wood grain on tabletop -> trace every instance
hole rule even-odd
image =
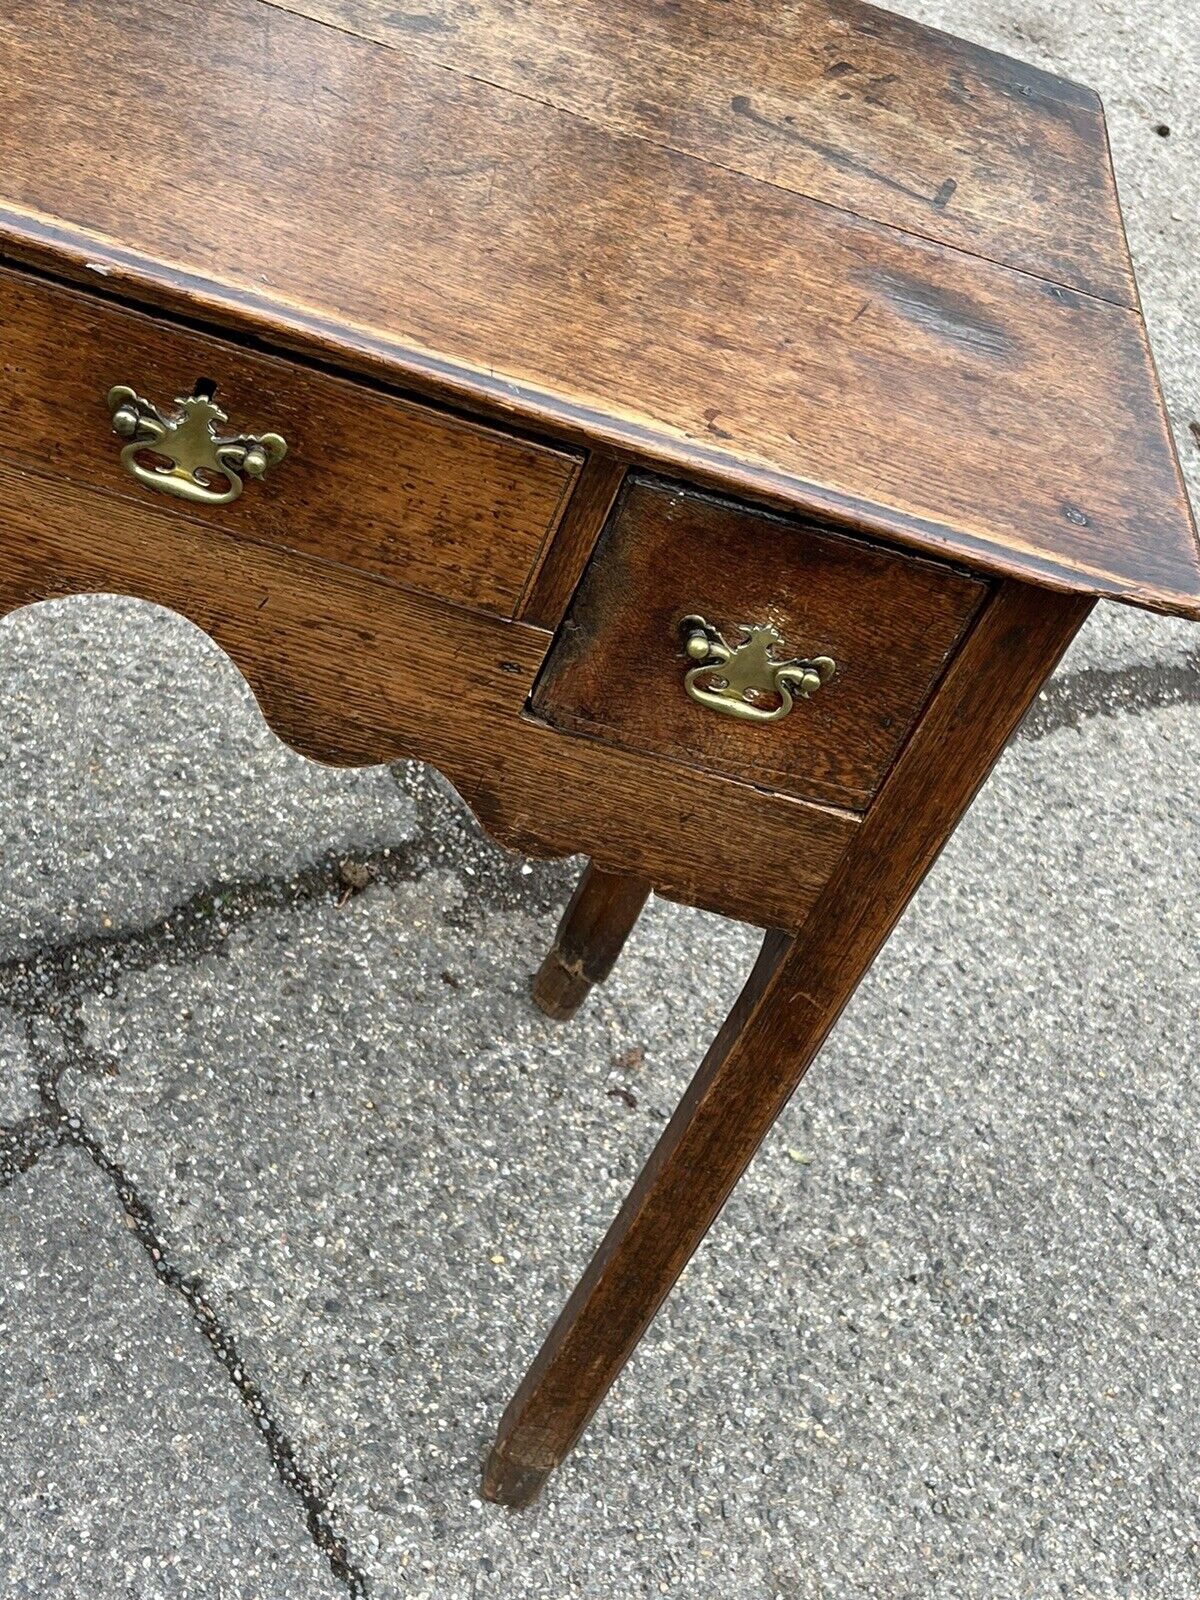
[[[859,826],[852,814],[805,804],[746,785],[557,732],[525,718],[522,708],[551,636],[533,627],[452,609],[356,572],[226,535],[150,503],[125,502],[0,462],[0,613],[35,600],[77,593],[119,592],[170,607],[202,628],[240,667],[274,731],[304,755],[338,765],[370,765],[406,756],[429,761],[449,777],[489,833],[503,844],[532,855],[588,853],[601,868],[641,875],[666,895],[762,924],[797,927]],[[706,820],[720,815],[727,834],[715,873]]]
[[[0,249],[74,273],[141,296],[569,437],[612,445],[682,474],[785,502],[988,569],[1190,613],[1200,611],[1200,561],[1139,314],[637,137],[255,0],[130,0],[120,8],[81,7],[68,0],[11,0],[0,17],[0,44],[9,66],[0,85]],[[986,102],[1015,128],[1038,109],[1051,125],[1094,115],[1065,91],[1011,92],[981,69],[975,111],[959,107],[966,127]],[[870,127],[895,132],[883,171],[905,173],[907,117]],[[966,216],[976,180],[964,179],[943,210]],[[1042,228],[1064,227],[1072,206],[1053,205]],[[924,90],[938,101],[944,78],[932,73]],[[1078,160],[1103,153],[1080,136]]]
[[[278,5],[588,118],[859,214],[1122,304],[1137,304],[1098,96],[1086,87],[856,0],[742,0],[714,5],[710,0],[607,0],[601,5],[569,5],[557,0],[423,0],[419,7],[398,6],[390,0],[271,0]]]

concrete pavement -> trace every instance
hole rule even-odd
[[[751,931],[653,901],[610,984],[564,1029],[535,1012],[525,989],[575,873],[571,864],[524,864],[491,847],[438,778],[415,768],[334,774],[276,744],[232,665],[180,618],[107,598],[43,606],[0,622],[0,1471],[0,1597],[376,1596],[840,1600],[1177,1600],[1200,1591],[1200,1231],[1198,783],[1200,776],[1200,629],[1100,607],[945,855],[588,1435],[533,1513],[515,1518],[475,1498],[478,1462],[506,1397],[631,1181],[754,957]],[[926,2],[906,10],[1100,87],[1153,339],[1193,495],[1200,494],[1200,126],[1195,111],[1199,35],[1186,0],[1163,7]]]

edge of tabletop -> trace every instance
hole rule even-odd
[[[111,240],[36,214],[0,204],[0,260],[85,288],[103,298],[167,314],[183,322],[230,334],[265,350],[282,351],[327,368],[366,377],[388,388],[541,435],[547,442],[610,450],[631,463],[686,477],[706,487],[744,495],[778,509],[819,518],[847,532],[877,538],[935,557],[958,561],[992,576],[1015,579],[1062,593],[1091,595],[1200,621],[1200,542],[1169,425],[1164,424],[1177,486],[1180,516],[1191,532],[1194,584],[1181,588],[1123,578],[1078,561],[1062,562],[1011,547],[786,473],[766,462],[728,452],[643,420],[591,409],[564,396],[450,359],[353,324],[333,323],[309,308],[226,281],[190,274],[170,263],[124,249]]]

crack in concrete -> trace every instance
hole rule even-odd
[[[221,880],[202,887],[163,916],[143,926],[84,935],[0,962],[0,991],[9,1007],[24,1016],[38,1009],[51,1018],[72,995],[109,991],[118,978],[163,965],[180,965],[212,953],[247,922],[273,911],[296,910],[324,899],[334,901],[357,891],[348,880],[365,871],[371,883],[392,884],[419,879],[428,861],[417,847],[406,842],[367,852],[331,853],[289,875],[240,880]]]
[[[76,989],[68,958],[55,975],[58,983],[46,991],[47,972],[41,972],[32,986],[7,998],[24,1020],[29,1048],[37,1064],[39,1110],[12,1127],[0,1126],[0,1188],[5,1188],[49,1151],[70,1145],[84,1152],[109,1182],[137,1240],[162,1284],[185,1301],[196,1327],[230,1379],[264,1443],[279,1481],[301,1504],[309,1537],[325,1557],[333,1575],[354,1598],[368,1595],[368,1577],[351,1559],[346,1541],[333,1527],[328,1498],[301,1464],[288,1437],[272,1415],[264,1393],[245,1369],[234,1334],[224,1325],[205,1293],[201,1277],[187,1276],[171,1263],[152,1210],[127,1173],[61,1099],[59,1087],[63,1073],[69,1069],[92,1073],[105,1070],[105,1062],[88,1049],[80,1006],[91,985]],[[56,1049],[47,1050],[40,1024],[53,1025]],[[147,956],[152,940],[143,933],[141,955]],[[48,992],[63,996],[58,1000],[46,1000]]]
[[[538,863],[536,869],[498,852],[457,798],[413,764],[397,763],[391,770],[417,811],[416,839],[366,850],[329,853],[289,875],[214,882],[149,924],[67,940],[0,963],[0,991],[8,1008],[23,1019],[37,1070],[39,1109],[10,1125],[0,1124],[0,1189],[7,1187],[46,1153],[68,1144],[80,1148],[107,1178],[158,1279],[186,1302],[194,1322],[252,1414],[280,1482],[301,1502],[309,1535],[350,1595],[367,1595],[368,1576],[351,1561],[346,1543],[332,1525],[327,1497],[302,1465],[240,1357],[236,1341],[205,1296],[201,1277],[187,1276],[170,1262],[152,1211],[129,1176],[61,1100],[58,1083],[66,1069],[102,1073],[107,1064],[88,1049],[80,1007],[87,996],[109,992],[128,974],[194,961],[219,949],[238,928],[271,911],[295,911],[322,900],[338,903],[370,886],[416,881],[446,860],[471,880],[473,893],[468,905],[447,910],[448,921],[464,927],[481,903],[495,909],[557,910],[574,869],[566,862]],[[1088,669],[1054,680],[1018,730],[1021,738],[1034,741],[1099,716],[1135,715],[1170,704],[1200,704],[1200,651],[1176,665],[1145,665],[1122,669]],[[47,1026],[55,1037],[49,1053],[41,1030]]]
[[[163,965],[182,965],[214,952],[239,928],[271,911],[295,911],[323,900],[340,903],[374,885],[390,886],[418,880],[448,859],[471,880],[471,896],[465,904],[446,908],[446,923],[455,928],[468,928],[480,906],[540,913],[560,910],[564,893],[574,876],[573,868],[564,861],[541,862],[527,868],[516,855],[497,863],[498,849],[472,823],[465,852],[457,840],[452,854],[445,849],[442,823],[448,816],[461,826],[464,815],[449,795],[414,795],[418,816],[417,838],[366,850],[331,852],[289,874],[215,881],[203,886],[158,919],[141,926],[87,934],[0,961],[0,995],[11,1010],[25,1017],[39,1011],[52,1020],[75,994],[109,992],[119,979]]]
[[[39,1111],[12,1128],[0,1128],[0,1188],[8,1186],[20,1172],[28,1171],[46,1151],[68,1145],[83,1151],[109,1182],[136,1238],[149,1259],[160,1282],[185,1302],[195,1325],[232,1382],[246,1411],[251,1415],[281,1484],[300,1501],[310,1539],[326,1558],[333,1575],[354,1598],[368,1594],[368,1576],[351,1560],[346,1542],[333,1526],[327,1497],[299,1461],[290,1440],[271,1413],[265,1395],[245,1369],[236,1340],[206,1296],[200,1276],[187,1276],[171,1263],[152,1210],[122,1166],[110,1156],[82,1120],[63,1104],[58,1087],[63,1073],[70,1068],[89,1073],[104,1069],[104,1063],[88,1050],[80,1009],[82,996],[76,993],[64,1004],[47,1007],[31,996],[16,1001],[24,1019],[29,1046],[38,1064]],[[45,1019],[55,1024],[57,1051],[48,1055],[38,1026]]]
[[[88,1048],[81,1008],[86,997],[110,991],[129,974],[195,961],[219,949],[238,928],[271,911],[295,911],[323,900],[337,904],[373,885],[417,881],[446,857],[446,834],[454,833],[454,868],[472,879],[472,900],[447,912],[450,923],[465,926],[481,903],[495,908],[558,909],[573,868],[559,861],[527,869],[518,857],[501,857],[452,795],[406,764],[392,768],[397,783],[410,795],[417,812],[416,842],[406,840],[369,851],[331,852],[290,875],[211,883],[150,924],[71,939],[0,963],[0,995],[22,1022],[37,1070],[39,1109],[11,1125],[0,1124],[0,1189],[8,1187],[48,1152],[69,1144],[83,1151],[107,1178],[158,1279],[187,1303],[192,1319],[225,1370],[261,1435],[279,1480],[300,1501],[309,1535],[351,1596],[366,1596],[369,1578],[352,1560],[331,1519],[328,1499],[299,1461],[287,1436],[271,1414],[263,1392],[245,1370],[235,1338],[205,1296],[201,1277],[185,1275],[170,1262],[151,1208],[123,1168],[61,1100],[60,1082],[67,1069],[102,1074],[109,1065]]]
[[[335,1531],[326,1497],[297,1459],[295,1451],[242,1362],[234,1335],[222,1322],[204,1293],[200,1277],[187,1277],[170,1262],[151,1209],[128,1175],[60,1098],[60,1082],[64,1071],[103,1072],[106,1064],[87,1047],[81,1008],[84,998],[112,988],[118,977],[164,964],[178,965],[217,950],[240,926],[268,911],[297,908],[321,899],[335,901],[371,882],[398,882],[419,877],[429,862],[423,850],[407,843],[351,856],[330,855],[289,877],[209,885],[150,926],[82,937],[0,965],[0,989],[8,1006],[23,1020],[31,1053],[37,1065],[39,1110],[10,1126],[0,1125],[0,1188],[6,1187],[48,1152],[69,1143],[84,1152],[108,1179],[159,1279],[187,1303],[194,1323],[231,1379],[262,1438],[280,1482],[299,1500],[310,1538],[327,1559],[332,1573],[353,1597],[367,1595],[367,1575],[351,1560],[345,1540]]]
[[[1189,652],[1179,664],[1143,664],[1120,669],[1088,668],[1053,680],[1022,723],[1018,735],[1023,740],[1036,741],[1067,728],[1076,728],[1098,716],[1110,718],[1140,715],[1163,707],[1179,705],[1200,705],[1200,652]]]

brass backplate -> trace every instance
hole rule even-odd
[[[219,435],[217,425],[229,422],[226,413],[213,401],[214,385],[198,383],[190,396],[176,398],[174,412],[163,411],[127,385],[115,385],[106,395],[114,432],[126,441],[120,460],[130,475],[145,486],[196,503],[218,505],[234,501],[243,491],[243,474],[258,479],[285,457],[287,445],[278,433]]]
[[[742,642],[731,646],[721,633],[701,616],[693,614],[684,618],[680,627],[687,657],[695,663],[685,675],[684,686],[689,696],[699,704],[728,716],[759,723],[775,722],[790,714],[796,699],[807,699],[832,678],[837,666],[831,657],[779,659],[785,643],[777,629],[770,623],[741,625]]]

